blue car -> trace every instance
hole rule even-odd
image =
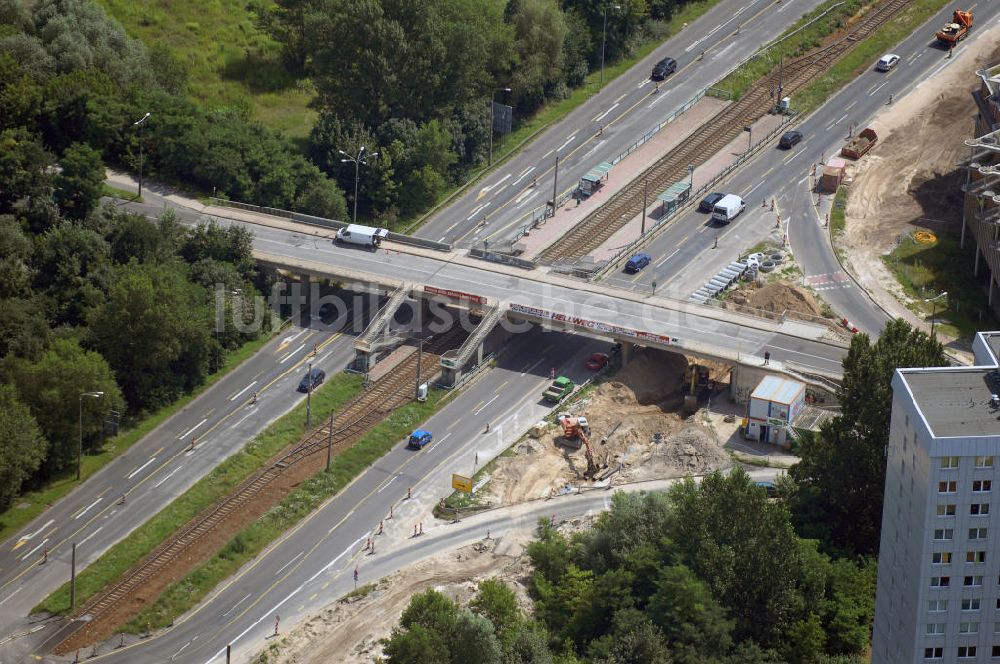
[[[651,259],[650,255],[644,253],[640,253],[631,257],[625,265],[624,270],[627,273],[636,273],[640,271],[650,263]]]
[[[410,436],[408,441],[407,448],[420,450],[432,441],[433,437],[430,432],[423,430],[415,430]]]

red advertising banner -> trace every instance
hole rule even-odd
[[[457,300],[473,302],[474,303],[484,305],[487,301],[485,297],[464,292],[439,288],[425,285],[423,288],[424,292],[442,296]]]

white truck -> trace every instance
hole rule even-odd
[[[741,213],[745,210],[745,203],[741,197],[734,194],[727,194],[720,200],[715,205],[713,210],[712,219],[724,225],[729,223]]]
[[[355,244],[368,247],[377,248],[382,240],[386,238],[388,234],[388,230],[383,228],[376,228],[359,225],[351,224],[346,227],[339,229],[336,234],[336,241],[351,244]]]

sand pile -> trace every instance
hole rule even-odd
[[[809,315],[821,315],[822,307],[814,296],[804,289],[789,282],[783,281],[775,281],[757,288],[742,288],[732,292],[726,301],[736,305],[749,307],[755,309],[779,314],[788,311]]]

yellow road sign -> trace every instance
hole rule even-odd
[[[456,474],[452,474],[452,486],[454,489],[468,493],[472,493],[473,487],[473,482],[472,478],[467,477]]]

